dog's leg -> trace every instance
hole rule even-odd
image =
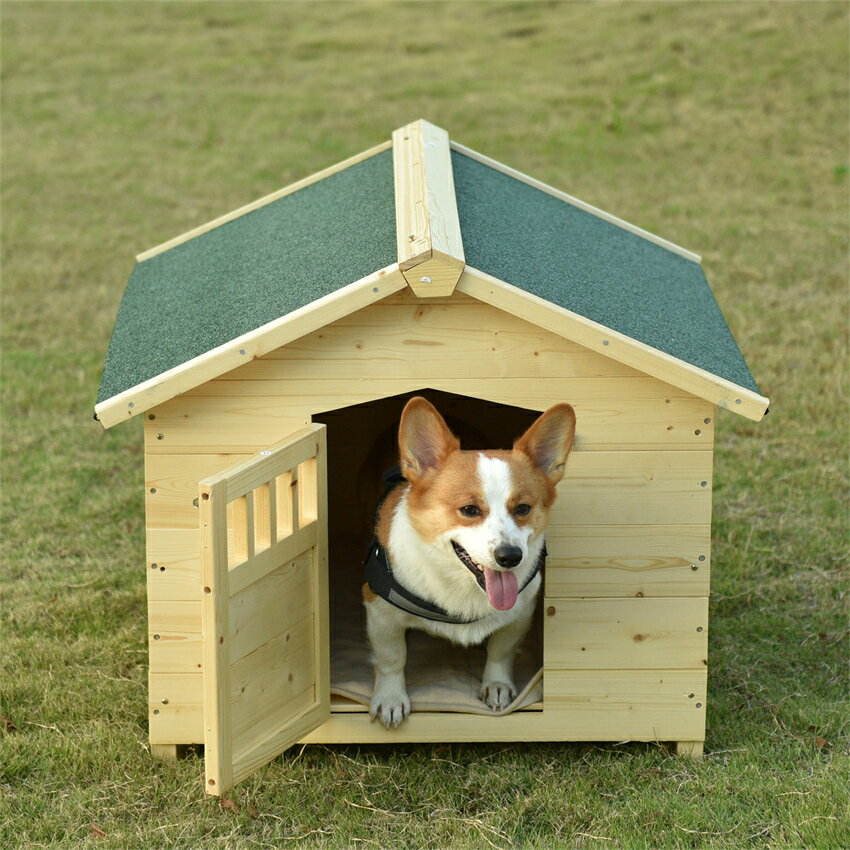
[[[373,721],[378,718],[387,729],[398,726],[410,713],[410,701],[406,691],[404,669],[406,661],[406,629],[398,620],[392,607],[382,600],[376,599],[366,603],[368,637],[372,648],[375,674],[374,688],[370,706],[370,715]]]
[[[482,678],[482,686],[478,697],[496,712],[508,707],[516,695],[516,690],[513,678],[513,668],[515,656],[518,648],[529,628],[534,610],[534,606],[529,606],[528,612],[492,634],[487,642],[487,658]]]

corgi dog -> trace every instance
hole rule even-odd
[[[558,403],[540,416],[509,450],[465,451],[430,401],[416,396],[405,405],[399,427],[400,478],[380,503],[376,518],[375,540],[367,562],[363,594],[375,676],[369,715],[387,728],[397,727],[411,711],[405,682],[406,630],[419,629],[467,647],[487,640],[487,652],[479,698],[494,712],[505,708],[514,700],[513,663],[516,652],[531,623],[541,582],[540,568],[545,557],[544,531],[574,438],[576,418],[572,406]]]

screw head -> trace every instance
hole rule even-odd
[[[430,277],[424,276],[420,278],[420,282],[422,282],[428,284],[432,283],[432,279]]]

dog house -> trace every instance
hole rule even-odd
[[[180,745],[205,743],[207,791],[220,793],[295,742],[556,741],[670,741],[680,753],[700,755],[705,729],[714,416],[718,406],[758,421],[768,409],[706,282],[698,256],[449,140],[447,133],[421,120],[394,132],[391,140],[140,255],[121,304],[105,364],[95,416],[108,428],[138,414],[144,419],[149,641],[149,737],[155,754],[174,757]],[[474,650],[444,670],[427,666],[421,699],[411,686],[413,714],[392,731],[368,719],[368,675],[360,586],[371,517],[403,403],[416,393],[430,397],[468,447],[504,447],[550,404],[567,400],[577,411],[577,436],[547,534],[549,554],[520,705],[501,716],[440,690],[456,678],[463,688],[481,672]]]

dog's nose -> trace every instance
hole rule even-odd
[[[511,568],[516,567],[522,559],[523,555],[522,549],[516,546],[501,544],[494,549],[494,557],[498,565],[502,567]]]

